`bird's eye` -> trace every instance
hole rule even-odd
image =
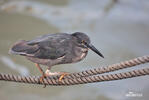
[[[80,42],[83,44],[85,44],[85,41],[83,40]]]

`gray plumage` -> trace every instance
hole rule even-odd
[[[70,34],[64,33],[48,34],[40,36],[32,40],[28,41],[22,40],[15,43],[12,47],[9,52],[12,54],[16,54],[24,56],[26,56],[28,60],[30,60],[35,63],[49,66],[50,67],[54,65],[61,64],[71,63],[80,61],[83,59],[84,59],[88,52],[88,48],[92,49],[95,52],[102,57],[104,56],[92,45],[91,45],[89,37],[85,34],[80,32],[75,32],[77,33]]]

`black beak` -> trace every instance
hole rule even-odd
[[[85,45],[97,54],[103,58],[105,57],[91,44],[88,44],[86,43]]]

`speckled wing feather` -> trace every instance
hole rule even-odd
[[[59,33],[55,34],[49,34],[38,37],[33,40],[27,42],[28,45],[33,45],[31,46],[38,45],[39,48],[37,52],[35,52],[33,57],[37,58],[46,59],[56,59],[65,55],[66,51],[69,47],[69,45],[70,45],[68,41],[72,38],[71,37],[69,34],[64,33],[58,34]]]

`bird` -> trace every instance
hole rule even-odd
[[[34,63],[39,70],[42,75],[40,78],[40,82],[43,82],[43,79],[49,76],[49,75],[53,75],[60,74],[59,81],[61,81],[64,77],[65,76],[69,74],[70,73],[60,72],[50,72],[52,66],[62,64],[75,63],[80,61],[84,59],[88,53],[89,48],[90,49],[103,58],[105,57],[91,44],[90,38],[84,33],[80,32],[75,32],[70,34],[66,33],[55,33],[47,34],[39,36],[32,40],[20,40],[15,43],[12,46],[9,51],[10,54],[12,54],[24,56],[29,60]],[[47,70],[44,72],[40,66],[41,65],[43,65],[48,66]]]

